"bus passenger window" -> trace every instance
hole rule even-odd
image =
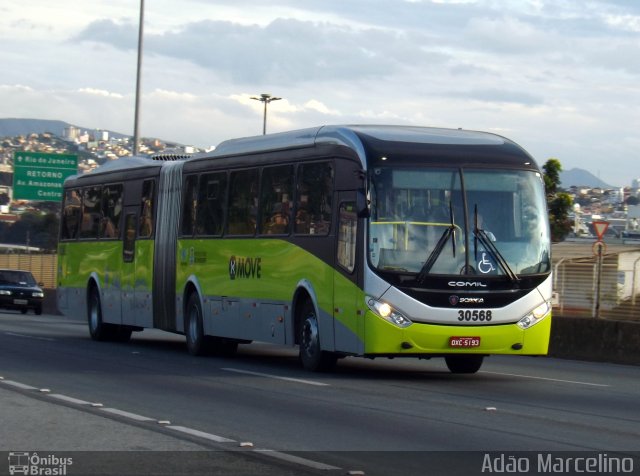
[[[120,234],[120,219],[122,211],[123,185],[119,184],[117,185],[108,185],[103,188],[102,199],[102,215],[100,229],[100,238],[118,238]]]
[[[261,234],[288,234],[291,228],[290,224],[291,220],[293,179],[293,166],[288,166],[268,167],[263,169],[260,204],[261,210]]]
[[[155,180],[146,180],[143,184],[141,202],[140,219],[138,236],[142,238],[147,238],[151,236],[153,232],[154,192],[155,184]]]
[[[333,188],[333,167],[329,162],[305,164],[298,168],[297,187],[296,216],[295,232],[300,234],[326,235],[330,232]]]
[[[185,190],[183,200],[182,220],[181,233],[184,236],[192,236],[194,233],[194,228],[196,217],[197,183],[198,177],[195,175],[191,175],[186,178],[185,185]]]
[[[218,173],[205,174],[201,176],[197,200],[196,223],[196,235],[219,236],[222,234],[223,228],[224,210],[226,198],[227,177],[226,172]]]
[[[62,215],[61,238],[64,240],[77,238],[79,225],[81,220],[81,201],[80,190],[67,190],[65,193],[63,213]]]
[[[84,190],[83,197],[83,209],[81,226],[79,236],[81,238],[97,238],[98,236],[101,220],[101,186],[85,188]]]
[[[256,228],[257,202],[258,198],[258,169],[233,172],[231,173],[230,182],[230,193],[228,213],[228,234],[233,235],[251,235],[255,234]]]

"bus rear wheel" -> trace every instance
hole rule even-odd
[[[483,355],[455,355],[453,356],[446,356],[445,361],[448,368],[452,373],[459,374],[469,374],[476,373],[481,368],[484,357]]]
[[[109,329],[107,324],[104,324],[102,320],[101,304],[99,295],[97,289],[92,286],[89,292],[89,297],[87,305],[88,325],[91,338],[96,341],[101,341],[108,340]]]
[[[195,292],[190,295],[187,306],[186,319],[187,319],[185,328],[186,342],[188,351],[191,355],[200,356],[208,354],[208,341],[204,333],[202,307],[198,296]]]
[[[126,342],[130,339],[132,332],[132,327],[104,323],[102,319],[101,303],[99,294],[96,287],[92,286],[89,292],[89,297],[87,306],[88,316],[88,325],[91,338],[96,341],[109,341]],[[41,314],[41,308],[35,310],[36,314]]]
[[[321,350],[318,321],[313,304],[309,300],[303,305],[301,322],[299,328],[299,358],[304,368],[308,370],[317,372],[330,370],[336,365],[337,357],[334,353]]]

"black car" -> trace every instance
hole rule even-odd
[[[30,308],[34,310],[35,314],[40,315],[42,312],[42,304],[44,296],[43,290],[36,282],[32,274],[27,271],[2,269],[0,272],[0,308],[19,310],[25,315]]]

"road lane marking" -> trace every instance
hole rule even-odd
[[[56,399],[80,405],[90,405],[90,402],[89,402],[72,397],[60,394],[50,394],[49,396]]]
[[[138,421],[156,421],[154,419],[136,414],[113,408],[102,408],[99,410],[106,412],[124,417]]]
[[[37,340],[50,341],[54,341],[57,339],[42,337],[27,335],[16,333],[9,332],[5,332],[5,335],[33,339]]]
[[[251,375],[264,377],[293,382],[316,386],[330,386],[330,384],[303,379],[299,379],[295,378],[287,377],[264,373],[250,371],[232,368],[221,368],[221,370],[238,373]]]
[[[193,436],[220,443],[235,443],[238,441],[182,426],[174,425],[170,425],[168,420],[155,420],[151,418],[114,408],[100,408],[101,411],[134,420],[143,422],[150,421],[156,421],[161,424],[170,429]],[[291,463],[300,465],[319,470],[340,470],[341,468],[323,463],[269,449],[263,449],[255,448],[250,450],[277,459]],[[286,380],[314,385],[326,386],[328,384],[291,378],[253,372],[237,369],[225,368],[224,370]],[[79,405],[90,405],[94,406],[103,405],[89,402],[62,394],[49,394],[48,396],[58,400]],[[38,390],[38,388],[18,382],[10,380],[5,380],[3,376],[0,381],[7,385],[25,390]]]
[[[609,387],[612,385],[604,384],[600,384],[587,382],[567,380],[550,378],[545,377],[533,376],[517,374],[506,373],[485,371],[481,371],[480,373],[485,373],[489,374],[509,376],[525,378],[533,379],[550,381],[566,383],[582,385],[600,387]]]
[[[8,385],[25,390],[37,390],[37,387],[35,387],[18,382],[10,380],[2,380],[1,382]]]
[[[340,470],[341,468],[323,463],[292,455],[273,450],[267,449],[255,449],[251,451],[253,451],[281,460],[301,465],[315,469],[322,470]]]
[[[186,427],[174,425],[170,425],[165,428],[169,428],[179,432],[185,433],[194,436],[217,442],[224,443],[230,443],[237,441],[216,435],[204,432]]]

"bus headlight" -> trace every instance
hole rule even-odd
[[[376,300],[368,295],[365,299],[368,306],[376,315],[399,327],[404,328],[411,325],[412,321],[410,320],[401,313],[385,302]]]
[[[538,323],[548,315],[551,309],[549,301],[545,301],[520,320],[517,324],[521,329],[527,329]]]

